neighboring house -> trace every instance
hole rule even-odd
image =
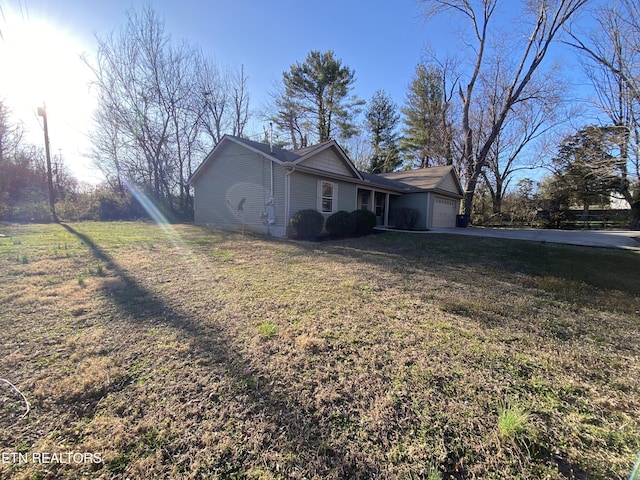
[[[315,209],[327,217],[340,210],[368,209],[375,212],[380,226],[393,227],[393,212],[395,208],[409,207],[421,212],[415,228],[455,227],[462,191],[459,180],[452,166],[440,167],[377,175],[358,171],[341,147],[333,140],[317,145],[293,151],[285,150],[249,140],[226,135],[208,155],[189,180],[194,187],[194,218],[196,223],[213,225],[221,228],[246,229],[284,237],[290,219],[298,210]]]

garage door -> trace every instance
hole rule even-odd
[[[450,199],[443,197],[435,196],[435,201],[434,205],[432,227],[456,227],[456,216],[458,213],[459,205],[459,201]]]

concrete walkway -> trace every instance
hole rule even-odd
[[[633,238],[640,238],[640,231],[610,230],[553,230],[531,229],[502,229],[478,227],[469,227],[467,228],[434,228],[428,231],[419,232],[424,234],[441,233],[507,239],[514,239],[595,247],[640,250],[640,242]]]

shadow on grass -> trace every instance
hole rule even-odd
[[[285,432],[287,446],[278,445],[284,455],[293,457],[291,469],[304,471],[312,462],[317,470],[313,476],[343,478],[368,478],[377,473],[377,466],[366,466],[350,457],[348,453],[337,451],[330,446],[329,433],[318,426],[314,414],[298,402],[296,398],[276,392],[272,387],[277,381],[257,371],[237,352],[232,349],[230,340],[219,326],[207,324],[206,328],[177,311],[152,292],[145,288],[125,271],[119,264],[90,237],[66,224],[60,225],[89,247],[94,257],[104,263],[126,286],[121,295],[108,296],[126,316],[143,326],[154,326],[156,318],[163,318],[162,323],[182,332],[198,350],[194,353],[199,357],[199,364],[213,368],[223,368],[228,376],[238,384],[244,398],[249,398],[245,410],[256,416],[256,422],[269,421],[274,432]],[[223,475],[245,475],[246,465],[239,461],[234,465],[229,465]],[[119,472],[124,471],[127,465],[115,465]],[[123,456],[116,460],[122,463]],[[96,403],[101,399],[95,398]]]
[[[511,240],[441,234],[432,234],[425,236],[391,232],[370,237],[319,243],[300,243],[302,248],[343,255],[378,265],[381,260],[388,259],[390,263],[401,269],[407,267],[430,270],[433,265],[459,268],[472,267],[481,272],[483,268],[493,272],[517,273],[538,277],[554,277],[568,281],[582,283],[598,289],[618,290],[634,296],[640,295],[640,284],[637,280],[637,273],[640,269],[640,254],[636,252],[516,240]]]
[[[328,425],[312,407],[305,406],[296,395],[278,391],[278,379],[269,377],[232,347],[233,342],[228,333],[216,324],[205,324],[180,312],[135,279],[89,236],[63,223],[64,228],[91,249],[93,255],[120,279],[126,288],[109,298],[131,323],[144,327],[157,325],[157,318],[163,318],[162,323],[184,334],[194,347],[193,353],[206,368],[222,368],[240,388],[241,394],[233,401],[244,402],[250,423],[252,415],[260,422],[267,422],[286,444],[271,448],[289,459],[286,468],[320,478],[370,478],[380,476],[380,466],[364,462],[355,454],[338,449]],[[445,235],[423,237],[399,234],[383,234],[372,237],[317,243],[301,242],[292,243],[303,252],[322,252],[403,272],[409,269],[427,272],[436,264],[444,276],[450,268],[464,272],[465,267],[490,268],[493,276],[500,276],[496,271],[521,272],[533,275],[554,275],[595,285],[602,281],[591,277],[595,269],[607,269],[613,253],[527,242],[466,239]],[[451,456],[441,465],[446,473],[454,478],[463,478],[454,466],[464,452],[450,452]],[[246,465],[236,457],[222,474],[227,478],[246,474]],[[619,268],[627,271],[638,267],[637,259],[622,252]],[[562,459],[553,459],[561,470],[578,471],[575,465],[569,464]],[[582,273],[577,273],[571,266],[580,260],[594,264],[588,268],[581,264]],[[550,453],[541,449],[536,456],[546,458]],[[207,242],[203,240],[195,244],[206,248]],[[292,244],[277,238],[274,243]],[[633,292],[637,287],[624,284]],[[126,464],[117,467],[123,471],[127,468]],[[255,459],[247,456],[245,464]],[[129,462],[138,458],[123,457]],[[348,445],[358,448],[358,442]],[[573,478],[588,478],[587,474]]]

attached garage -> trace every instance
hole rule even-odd
[[[456,227],[456,216],[459,211],[459,200],[449,198],[437,195],[434,195],[433,213],[432,222],[432,227]]]
[[[405,186],[402,196],[392,199],[393,206],[414,208],[420,211],[421,219],[418,223],[417,228],[444,228],[456,226],[456,220],[460,207],[460,201],[463,197],[462,189],[457,176],[452,166],[440,166],[421,169],[388,173],[380,175],[386,179],[395,181]]]

